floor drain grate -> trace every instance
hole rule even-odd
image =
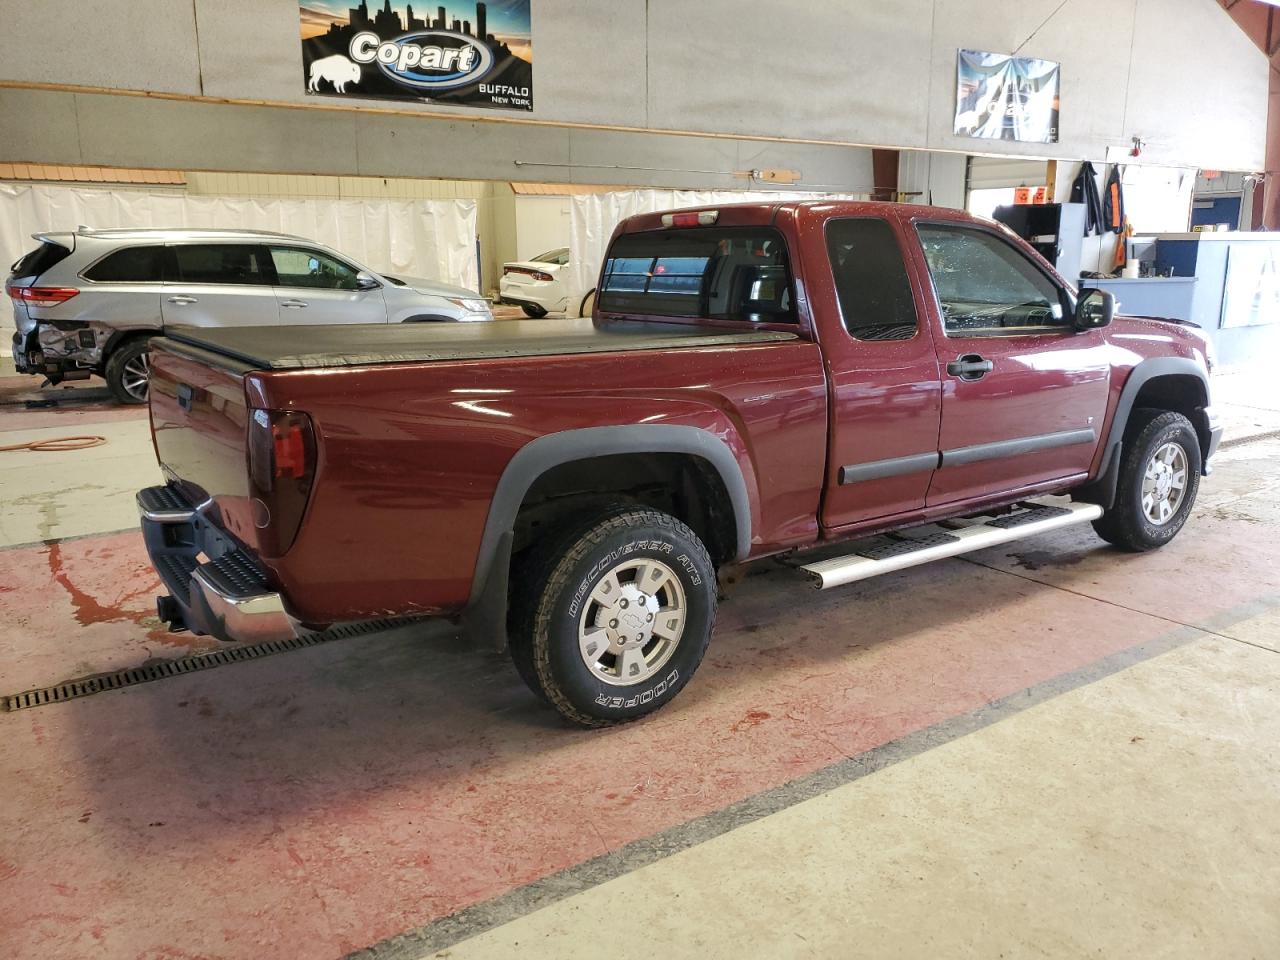
[[[153,681],[274,655],[339,639],[345,639],[418,622],[413,618],[396,618],[337,626],[324,631],[286,640],[231,647],[213,652],[141,667],[130,668],[0,697],[0,711],[11,712],[70,700]]]

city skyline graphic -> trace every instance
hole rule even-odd
[[[478,3],[448,4],[424,2],[415,7],[412,2],[392,4],[389,0],[366,0],[352,7],[348,0],[304,0],[300,5],[301,37],[305,40],[321,37],[338,29],[366,24],[384,39],[420,30],[444,30],[463,33],[505,47],[512,56],[532,62],[531,29],[528,0],[490,0]],[[482,19],[484,23],[484,33],[479,32]]]
[[[533,110],[532,56],[530,0],[424,0],[418,4],[409,0],[301,0],[299,8],[304,78],[308,95],[383,100],[388,99],[524,110]],[[452,50],[464,72],[451,74],[447,57]],[[462,57],[456,51],[475,49],[481,54]],[[407,61],[396,67],[397,55]],[[378,38],[370,47],[368,34]],[[391,50],[391,60],[380,58]]]

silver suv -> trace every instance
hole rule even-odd
[[[36,233],[39,245],[15,263],[5,286],[14,308],[13,356],[18,371],[47,377],[53,383],[102,375],[118,401],[144,403],[148,385],[147,340],[171,323],[197,327],[493,320],[489,303],[472,291],[434,281],[377,273],[320,244],[294,236],[255,231],[129,229],[97,230],[82,228],[74,233]]]

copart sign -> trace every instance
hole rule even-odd
[[[369,99],[393,99],[522,110],[533,110],[530,0],[494,0],[458,5],[415,8],[412,4],[393,6],[390,0],[348,7],[349,0],[310,0],[300,5],[304,77],[308,94]]]

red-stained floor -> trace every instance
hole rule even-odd
[[[1205,510],[1172,546],[1152,556],[1122,557],[1081,532],[1037,541],[1035,552],[993,551],[978,558],[989,567],[957,559],[820,595],[781,567],[749,577],[725,604],[707,661],[684,694],[650,720],[598,733],[568,729],[526,691],[502,656],[465,649],[440,624],[356,639],[0,717],[0,889],[0,955],[56,957],[328,957],[352,951],[1104,657],[1167,634],[1182,620],[1203,625],[1276,591],[1280,543],[1271,526]],[[66,542],[53,557],[36,547],[2,553],[6,608],[25,622],[0,634],[0,659],[8,687],[62,679],[78,665],[163,649],[146,617],[153,580],[128,534]],[[1250,574],[1223,584],[1232,557],[1248,557]]]
[[[0,550],[0,597],[5,615],[0,640],[0,691],[7,694],[102,672],[138,666],[156,659],[170,659],[218,648],[217,641],[187,633],[172,634],[156,619],[155,598],[160,586],[138,533],[127,532]]]

